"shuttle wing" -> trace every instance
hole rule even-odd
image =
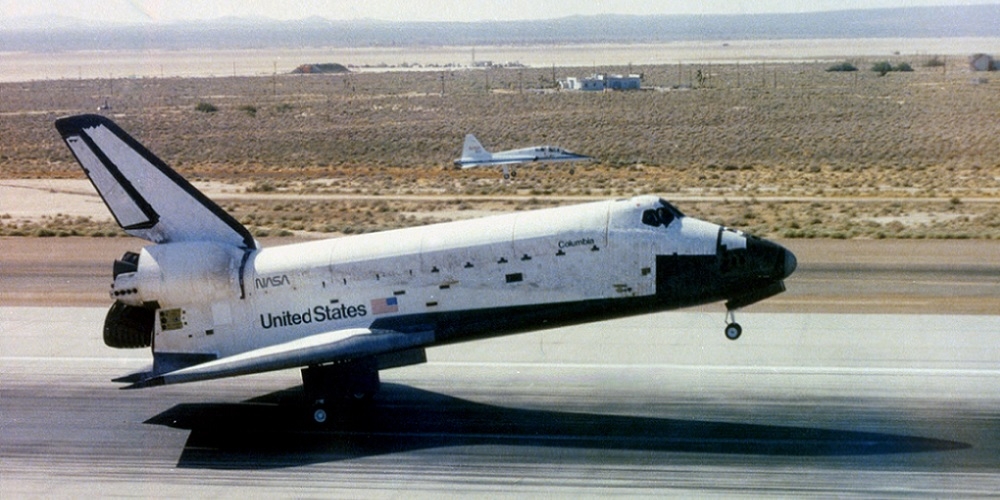
[[[322,333],[275,345],[249,351],[157,375],[143,378],[124,388],[130,389],[230,377],[347,360],[396,352],[428,344],[434,341],[434,333],[430,331],[409,333],[384,330],[370,330],[363,327]]]
[[[243,248],[256,248],[256,243],[247,229],[109,119],[99,115],[81,115],[57,119],[56,127],[119,224],[129,234],[156,243],[187,241],[210,241],[230,244]]]

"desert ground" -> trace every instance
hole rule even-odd
[[[209,77],[64,78],[0,83],[0,191],[0,236],[115,236],[121,233],[101,211],[80,213],[59,200],[41,201],[45,193],[88,192],[85,179],[51,124],[57,116],[95,111],[98,107],[185,176],[223,196],[218,199],[259,237],[279,235],[311,237],[359,233],[590,199],[657,193],[675,202],[682,211],[768,237],[856,239],[995,239],[1000,237],[1000,153],[998,107],[1000,80],[968,70],[967,56],[954,55],[975,45],[976,39],[933,43],[895,42],[897,47],[923,51],[936,46],[946,51],[876,55],[887,43],[802,41],[803,54],[824,54],[826,60],[788,59],[790,44],[770,42],[747,47],[693,45],[683,50],[701,49],[706,62],[405,71],[357,72],[339,75],[289,75]],[[487,148],[498,150],[549,143],[595,157],[591,164],[523,166],[515,180],[505,183],[494,169],[454,170],[465,133],[475,133]],[[556,92],[556,80],[595,72],[642,74],[645,91],[597,93]],[[638,46],[612,57],[641,61],[679,47]],[[91,67],[98,58],[66,53],[54,59],[55,68]],[[579,47],[567,61],[589,54],[608,62],[607,47]],[[881,61],[914,69],[880,76],[869,68]],[[858,72],[830,72],[831,61],[851,62]],[[433,60],[431,48],[394,57]],[[717,62],[728,49],[738,62]],[[192,54],[176,54],[174,64],[190,61]],[[83,184],[53,185],[54,180],[81,180]],[[34,203],[45,210],[25,210]]]
[[[38,248],[68,245],[98,261],[86,248],[118,247],[121,233],[51,125],[58,116],[102,110],[250,228],[257,238],[287,241],[340,236],[597,199],[655,193],[671,201],[684,213],[799,246],[810,245],[802,265],[810,259],[907,259],[931,254],[964,265],[1000,263],[1000,82],[992,73],[972,73],[962,52],[977,41],[940,43],[941,56],[929,50],[931,43],[892,52],[883,44],[801,42],[806,58],[790,59],[788,43],[753,47],[691,46],[683,50],[702,49],[702,62],[611,64],[610,60],[648,61],[679,47],[641,46],[624,53],[599,47],[579,47],[573,58],[591,53],[602,65],[404,71],[364,71],[335,75],[89,78],[81,76],[0,83],[0,229],[5,289],[18,255],[38,254]],[[466,133],[475,133],[487,148],[498,150],[548,143],[595,157],[590,163],[521,166],[515,179],[504,181],[495,169],[456,170],[452,165]],[[595,72],[643,74],[644,91],[584,93],[556,90],[556,80]],[[446,58],[459,56],[426,49],[387,60],[393,65],[434,54]],[[56,57],[65,71],[77,60],[90,69],[96,59],[78,53]],[[881,76],[870,68],[880,60],[914,69]],[[859,71],[831,72],[833,62],[851,62]],[[382,52],[353,59],[363,64],[392,54]],[[178,54],[171,64],[183,64],[191,54]],[[101,266],[118,251],[100,256]]]

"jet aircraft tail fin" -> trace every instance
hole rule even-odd
[[[256,243],[248,230],[235,219],[194,187],[156,156],[108,118],[98,115],[87,114],[61,118],[54,123],[57,129],[120,226],[129,234],[156,243],[187,241],[210,241],[229,244],[246,249],[256,248]]]
[[[469,161],[469,160],[473,161],[489,159],[491,155],[480,143],[473,134],[466,135],[463,147],[462,159]]]

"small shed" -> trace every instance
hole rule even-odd
[[[606,78],[606,84],[608,89],[615,90],[639,90],[641,87],[641,75],[633,74],[628,75],[608,75]]]
[[[603,91],[606,87],[603,75],[594,75],[587,78],[582,78],[570,77],[560,82],[560,87],[565,90],[598,91]]]
[[[991,55],[980,53],[981,54],[976,54],[970,57],[970,68],[974,71],[995,71],[1000,69],[1000,65],[994,59]]]

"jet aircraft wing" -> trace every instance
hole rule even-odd
[[[202,363],[157,375],[141,378],[125,388],[130,389],[214,379],[334,362],[401,351],[432,343],[434,339],[433,331],[406,333],[388,330],[372,330],[365,328],[353,328],[322,333]]]
[[[523,158],[499,159],[477,160],[472,160],[461,162],[460,167],[464,169],[479,167],[520,164],[527,163],[533,161],[532,158]]]

